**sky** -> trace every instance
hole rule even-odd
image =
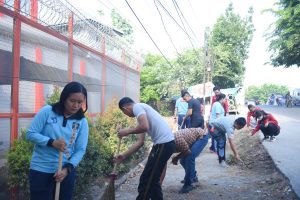
[[[159,48],[158,50],[140,24],[124,0],[88,0],[84,1],[80,0],[69,0],[71,4],[77,8],[87,16],[95,19],[107,25],[111,25],[110,10],[114,8],[120,13],[122,17],[126,18],[133,27],[134,31],[135,49],[144,54],[149,53],[162,54],[168,58],[173,58],[177,55],[176,51],[179,53],[186,49],[203,47],[205,27],[213,27],[218,17],[224,13],[230,2],[233,2],[234,11],[242,17],[246,16],[250,6],[254,8],[253,22],[256,30],[249,50],[249,57],[245,62],[246,71],[244,82],[245,87],[252,85],[259,86],[266,83],[271,83],[285,85],[291,89],[296,88],[300,88],[300,81],[296,80],[300,78],[300,68],[292,67],[287,69],[282,67],[275,68],[267,64],[269,62],[270,54],[267,50],[268,46],[268,42],[264,36],[270,24],[274,23],[276,18],[270,13],[262,13],[263,10],[274,7],[275,0],[200,0],[178,0],[176,1],[184,17],[183,21],[186,20],[189,25],[185,24],[186,32],[184,29],[178,16],[175,8],[171,0],[127,0],[130,5],[154,41]],[[179,25],[177,25],[171,17],[164,11],[159,2],[162,4]],[[97,10],[104,12],[104,16],[97,15]],[[164,20],[165,29],[163,25],[161,18]],[[192,38],[190,43],[188,35]],[[157,7],[161,13],[158,12]]]

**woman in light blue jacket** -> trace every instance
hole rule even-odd
[[[75,169],[83,157],[85,153],[88,140],[88,123],[84,115],[88,107],[87,102],[87,91],[83,85],[77,82],[70,82],[63,89],[58,102],[52,105],[46,105],[36,114],[27,132],[26,138],[35,144],[30,166],[30,192],[31,200],[53,200],[56,182],[60,182],[60,200],[68,200],[72,198],[72,196],[75,180]],[[57,172],[58,168],[59,152],[63,151],[62,168],[60,173]]]

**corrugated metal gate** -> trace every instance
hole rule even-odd
[[[139,72],[142,61],[119,39],[114,30],[84,16],[68,3],[58,0],[0,0],[0,152],[8,149],[12,142],[17,138],[21,128],[27,127],[35,113],[45,104],[45,99],[51,95],[55,85],[62,87],[71,80],[82,82],[87,88],[88,94],[89,114],[93,116],[104,111],[113,98],[119,98],[123,96],[129,96],[136,100],[139,99],[140,74]]]

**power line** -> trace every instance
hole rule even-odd
[[[193,39],[187,32],[185,28],[182,27],[170,13],[159,0],[156,0],[163,9],[168,15],[176,24],[187,36],[188,38]]]
[[[179,55],[178,51],[169,33],[168,32],[163,19],[161,14],[158,8],[155,0],[153,0],[153,1],[158,12],[160,16],[161,20],[162,23],[166,33],[170,40],[177,54]]]
[[[173,3],[178,16],[179,16],[179,18],[182,24],[185,31],[187,32],[187,31],[181,17],[178,11],[177,5],[175,1],[173,0],[172,1]],[[189,36],[188,38],[191,44],[193,49],[195,50],[195,48]]]
[[[125,0],[128,6],[132,12],[135,16],[137,20],[138,20],[140,24],[143,28],[145,32],[146,32],[148,36],[156,47],[167,62],[172,68],[174,68],[173,66],[163,53],[153,39],[149,33],[146,29],[143,24],[138,17],[130,5],[127,0]]]
[[[193,30],[184,16],[183,13],[180,8],[179,5],[178,5],[176,0],[173,0],[173,4],[175,2],[176,5],[178,9],[181,14],[181,15],[186,23],[188,27],[196,39],[197,39],[197,37]]]

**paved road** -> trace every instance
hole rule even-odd
[[[289,179],[293,189],[300,198],[300,135],[300,107],[294,107],[292,108],[268,106],[261,106],[261,108],[270,113],[278,120],[281,128],[281,132],[277,138],[276,142],[267,142],[267,141],[263,143],[272,158],[274,162],[284,175]]]

